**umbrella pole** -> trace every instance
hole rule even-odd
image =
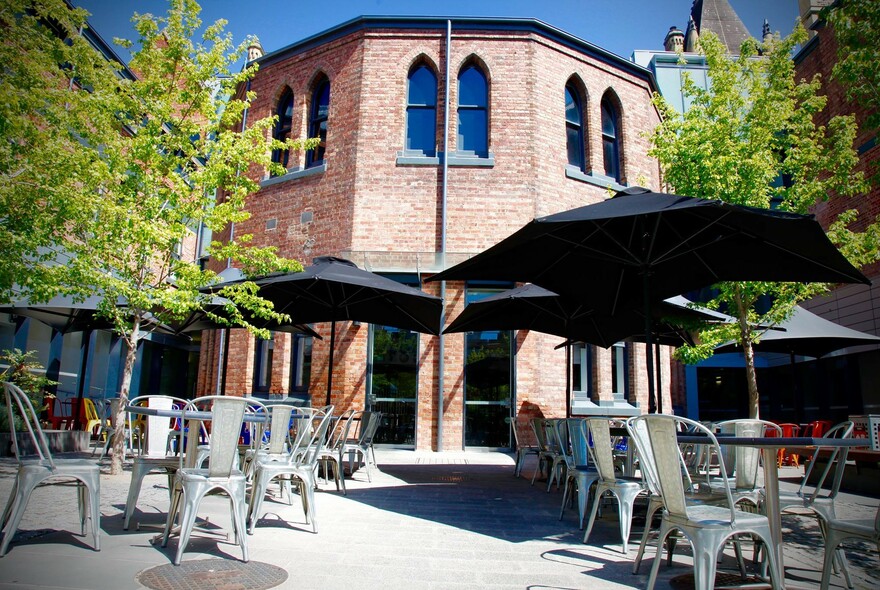
[[[80,418],[82,405],[85,392],[85,381],[89,358],[89,350],[91,341],[92,329],[87,329],[82,334],[82,341],[81,345],[83,350],[81,356],[81,363],[78,387],[77,403],[74,409],[75,416],[72,416],[73,420],[73,429],[78,430],[82,425]]]
[[[335,343],[335,321],[331,322],[331,327],[330,350],[328,368],[327,390],[326,399],[326,405],[330,405],[331,401],[332,381],[332,377]]]
[[[223,350],[222,352],[223,356],[221,365],[222,369],[221,374],[221,388],[219,394],[222,395],[226,395],[226,389],[227,373],[229,349],[230,332],[230,328],[225,328],[223,334]]]
[[[566,345],[566,418],[571,418],[571,344]]]
[[[654,346],[655,358],[657,359],[656,370],[656,399],[657,413],[663,413],[662,392],[662,372],[660,360],[660,344],[656,342]]]
[[[649,282],[650,278],[647,269],[643,269],[642,273],[643,279],[643,290],[645,317],[646,360],[646,368],[648,380],[648,397],[649,413],[656,413],[657,409],[655,393],[652,328],[651,309],[649,293]]]

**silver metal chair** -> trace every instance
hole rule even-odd
[[[340,455],[349,454],[349,470],[353,477],[355,470],[353,464],[353,459],[357,456],[360,465],[361,457],[365,466],[368,479],[371,483],[371,468],[376,466],[375,455],[373,449],[373,440],[382,418],[382,413],[378,412],[364,411],[361,416],[357,439],[355,440],[348,439],[344,444]]]
[[[842,542],[849,539],[856,539],[875,544],[880,552],[880,509],[879,507],[872,524],[871,520],[839,520],[835,518],[825,521],[825,549],[822,576],[820,583],[820,590],[827,590],[830,582],[834,559]]]
[[[188,412],[192,413],[203,404],[211,403],[211,425],[209,443],[212,450],[208,468],[190,467],[184,461],[194,445],[190,442],[186,453],[180,453],[179,467],[175,475],[171,506],[166,523],[162,545],[166,546],[176,515],[180,512],[180,536],[174,564],[179,565],[184,550],[189,540],[201,500],[208,492],[219,489],[226,493],[230,500],[233,531],[242,550],[242,560],[248,562],[246,526],[246,479],[244,474],[233,466],[238,453],[238,444],[247,406],[263,406],[260,402],[248,398],[229,396],[205,396],[194,400],[184,408],[181,419],[186,425]]]
[[[725,477],[732,484],[731,491],[735,502],[747,501],[757,508],[761,504],[762,489],[757,482],[761,453],[760,449],[741,446],[725,446],[722,437],[721,441],[721,450],[726,471],[720,473],[719,477]],[[781,427],[775,423],[763,420],[753,419],[735,419],[720,422],[715,425],[720,434],[741,437],[750,437],[757,438],[765,436],[782,436],[783,432]],[[716,486],[719,479],[714,479]]]
[[[284,461],[272,460],[265,461],[257,458],[247,521],[249,534],[253,534],[257,521],[261,515],[262,506],[268,485],[273,479],[283,476],[294,476],[299,488],[307,523],[311,523],[313,532],[317,532],[317,523],[314,490],[316,486],[316,475],[317,457],[331,420],[331,413],[325,413],[320,410],[314,410],[311,419],[311,427],[299,427],[295,446]]]
[[[334,428],[332,433],[323,443],[318,453],[318,461],[319,467],[323,467],[324,479],[328,479],[328,471],[332,468],[337,491],[341,491],[346,496],[345,482],[343,470],[343,452],[346,442],[350,436],[353,423],[358,420],[363,412],[356,412],[352,410],[347,410],[334,421]]]
[[[528,420],[508,417],[506,421],[510,424],[514,439],[516,455],[514,473],[515,478],[520,476],[527,457],[530,455],[540,456],[540,449],[535,439],[533,431]],[[531,438],[533,442],[527,440]]]
[[[566,504],[573,495],[573,488],[576,489],[578,501],[579,529],[583,529],[584,520],[591,487],[599,478],[599,472],[589,464],[588,442],[585,430],[582,426],[583,419],[566,419],[570,446],[563,445],[561,449],[567,465],[567,473],[560,514],[560,520],[562,519]],[[566,449],[570,447],[570,453]]]
[[[250,480],[253,475],[253,467],[258,456],[266,461],[270,457],[280,459],[284,458],[290,450],[289,445],[290,441],[291,419],[295,409],[291,404],[269,404],[264,407],[268,412],[268,424],[258,424],[251,434],[251,439],[254,444],[251,448],[245,450],[242,466],[242,470]],[[264,444],[261,444],[264,438],[266,439]]]
[[[18,462],[18,468],[14,485],[0,522],[0,530],[3,536],[0,545],[0,556],[4,556],[23,516],[31,494],[36,487],[53,478],[74,478],[77,482],[77,494],[81,533],[85,536],[86,522],[90,523],[96,552],[100,550],[100,472],[97,463],[83,459],[53,459],[49,446],[39,422],[39,417],[26,394],[17,385],[3,381],[4,394],[13,450]],[[36,453],[36,458],[26,458],[17,441],[14,414],[20,418]]]
[[[745,534],[754,535],[765,544],[771,543],[770,525],[766,516],[737,510],[727,480],[722,479],[728,506],[688,505],[681,473],[681,455],[677,439],[678,425],[683,423],[691,427],[695,433],[706,437],[710,448],[716,452],[722,473],[726,472],[722,453],[716,437],[708,428],[688,419],[674,416],[655,414],[632,418],[630,431],[634,436],[646,438],[647,444],[640,445],[653,459],[664,508],[656,554],[647,586],[648,590],[654,589],[659,568],[662,548],[668,536],[677,529],[693,546],[695,586],[697,590],[708,590],[714,587],[717,556],[729,538]],[[767,551],[772,586],[774,590],[781,587],[782,581],[775,552]],[[640,427],[641,422],[645,422],[645,428]]]
[[[136,416],[130,414],[131,429],[130,436],[135,437],[134,430],[138,430],[139,441],[137,454],[133,458],[131,478],[124,515],[123,529],[128,530],[140,493],[144,478],[156,470],[167,476],[169,495],[173,488],[174,475],[180,465],[180,455],[172,453],[169,442],[172,435],[172,418],[155,416]],[[133,398],[128,406],[144,406],[161,410],[182,409],[188,404],[187,400],[178,397],[159,395],[146,395]],[[137,422],[136,418],[143,418]],[[140,426],[133,426],[139,422]]]
[[[625,555],[628,550],[628,541],[631,528],[633,507],[636,497],[647,489],[642,482],[631,478],[618,478],[614,469],[613,449],[611,443],[610,425],[607,418],[590,418],[585,420],[579,425],[584,432],[585,438],[587,429],[592,436],[592,446],[591,453],[599,475],[591,511],[583,542],[588,541],[602,497],[606,492],[610,492],[617,501],[620,531],[622,540],[622,551]]]

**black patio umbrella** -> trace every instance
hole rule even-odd
[[[428,279],[433,280],[458,280],[475,279],[532,282],[567,297],[578,298],[598,312],[612,315],[641,304],[644,308],[649,396],[654,399],[651,324],[651,305],[661,299],[722,281],[749,280],[849,283],[869,281],[840,254],[811,216],[732,205],[724,202],[654,192],[634,186],[605,201],[533,220],[515,233],[485,251]]]
[[[582,342],[607,348],[617,342],[643,332],[645,327],[644,309],[626,309],[613,316],[598,313],[578,299],[561,296],[531,283],[484,298],[469,305],[443,332],[448,333],[489,330],[532,330],[567,338],[566,344]],[[692,343],[690,335],[676,324],[676,320],[693,321],[717,321],[722,314],[688,308],[685,298],[677,297],[653,305],[652,333],[656,342],[677,346],[683,342]],[[571,413],[567,396],[567,414]]]
[[[258,295],[274,303],[276,311],[290,315],[294,323],[304,324],[331,322],[330,357],[328,373],[327,403],[329,404],[332,385],[333,352],[335,345],[335,321],[357,321],[439,335],[442,304],[440,298],[359,268],[348,260],[332,257],[319,257],[302,272],[270,275],[252,280],[259,288]],[[210,288],[215,292],[229,283],[221,283]]]
[[[821,317],[799,306],[795,306],[793,313],[787,320],[779,324],[776,329],[765,332],[753,347],[756,352],[766,352],[808,356],[817,358],[843,348],[880,343],[880,337],[845,327]],[[733,341],[721,345],[714,350],[715,354],[738,352],[742,351],[741,346]]]
[[[63,334],[82,332],[84,345],[82,349],[77,396],[78,404],[84,396],[85,373],[89,360],[89,340],[94,330],[113,330],[113,322],[98,314],[98,307],[104,297],[93,295],[80,301],[70,296],[58,295],[44,303],[33,303],[25,298],[0,307],[0,312],[26,317],[40,322]],[[124,306],[127,302],[120,297],[116,305]],[[74,419],[74,427],[79,428],[79,414]]]

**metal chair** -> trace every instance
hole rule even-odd
[[[131,478],[124,515],[123,529],[128,530],[141,490],[144,478],[156,470],[167,476],[169,495],[172,491],[174,475],[180,464],[179,454],[171,454],[169,447],[169,436],[172,431],[172,418],[155,416],[139,416],[136,418],[145,418],[138,427],[140,440],[138,446],[138,452],[133,459]],[[187,400],[171,396],[153,395],[134,397],[129,403],[129,406],[144,406],[161,410],[182,409],[188,404]],[[134,425],[130,430],[130,437],[134,436]],[[137,423],[134,418],[129,418],[133,425]]]
[[[745,534],[754,535],[765,544],[771,543],[770,525],[766,516],[736,510],[727,479],[722,479],[728,507],[705,505],[688,506],[681,474],[681,455],[677,439],[678,425],[683,423],[691,427],[695,433],[706,437],[710,447],[718,457],[719,465],[724,473],[724,458],[715,435],[707,428],[691,420],[674,416],[655,414],[632,418],[630,432],[635,436],[644,438],[640,447],[653,458],[664,508],[657,550],[647,587],[651,590],[655,585],[661,559],[661,550],[668,536],[676,530],[680,531],[693,545],[695,586],[697,590],[708,590],[714,587],[717,555],[729,538]],[[767,551],[772,589],[780,588],[782,583],[775,552]],[[646,423],[642,429],[640,422]]]
[[[599,473],[596,468],[589,465],[588,441],[586,431],[582,426],[583,419],[566,419],[567,425],[566,429],[569,437],[570,447],[564,445],[560,447],[567,465],[567,473],[560,513],[560,520],[562,519],[566,504],[570,497],[573,498],[572,488],[576,487],[578,501],[579,529],[583,529],[584,520],[591,487],[599,478]],[[571,448],[570,454],[566,448]]]
[[[762,491],[757,482],[761,453],[760,449],[740,446],[724,446],[723,437],[720,441],[725,470],[721,471],[720,477],[727,478],[732,485],[731,490],[734,500],[737,504],[745,500],[757,508],[760,504]],[[755,419],[736,419],[716,423],[719,434],[741,437],[758,438],[764,436],[782,436],[784,431],[780,426],[772,422]],[[718,485],[718,478],[713,478],[711,485]]]
[[[526,458],[530,455],[534,455],[537,457],[540,453],[540,449],[534,436],[534,432],[530,426],[530,420],[509,417],[505,420],[510,424],[514,439],[516,455],[514,474],[515,477],[520,477]],[[531,438],[531,442],[526,440]]]
[[[360,418],[363,412],[356,412],[352,410],[347,410],[335,421],[333,434],[323,442],[318,454],[318,466],[323,468],[325,481],[328,477],[328,469],[332,468],[337,491],[341,491],[346,496],[345,482],[343,470],[343,451],[346,443],[349,439],[353,423]]]
[[[178,566],[193,529],[201,500],[209,492],[219,489],[226,493],[230,500],[232,524],[237,541],[242,551],[242,561],[248,562],[246,526],[246,479],[244,474],[233,465],[238,453],[238,443],[247,406],[255,407],[265,412],[265,406],[256,400],[231,396],[206,396],[195,399],[184,408],[181,419],[186,424],[188,412],[193,412],[202,404],[211,403],[211,423],[209,443],[211,450],[211,456],[208,468],[190,467],[185,462],[187,453],[180,453],[179,466],[175,475],[171,506],[168,515],[163,536],[162,547],[166,546],[176,515],[180,512],[180,534],[178,546],[173,563]]]
[[[362,458],[367,472],[368,481],[372,482],[371,473],[371,467],[375,467],[376,463],[373,448],[373,440],[382,418],[382,413],[378,412],[364,411],[361,416],[359,429],[357,438],[355,440],[347,439],[343,445],[340,456],[347,454],[349,455],[349,470],[353,477],[355,470],[353,466],[353,459],[358,456],[360,466],[360,458]]]
[[[588,418],[578,425],[584,432],[584,438],[588,429],[592,437],[592,444],[591,453],[599,475],[597,482],[595,495],[583,542],[588,541],[602,497],[608,491],[617,501],[620,531],[622,540],[622,552],[626,555],[628,548],[628,541],[631,528],[633,507],[635,500],[646,488],[643,483],[632,478],[618,478],[614,469],[614,462],[609,421],[604,418]]]
[[[36,487],[53,478],[74,478],[77,482],[77,494],[81,532],[85,535],[86,521],[90,522],[95,551],[100,551],[100,472],[97,463],[83,459],[53,459],[49,446],[39,422],[39,417],[26,394],[18,386],[4,381],[3,386],[12,445],[18,464],[18,468],[14,485],[0,521],[0,529],[3,535],[0,545],[0,556],[5,555],[9,545],[21,521],[31,494]],[[25,459],[16,437],[15,414],[21,419],[36,453],[36,459]]]
[[[260,424],[251,435],[251,440],[264,442],[264,444],[257,443],[251,448],[245,450],[241,469],[250,480],[253,475],[253,469],[255,461],[259,457],[265,460],[271,457],[279,459],[283,458],[290,450],[289,444],[290,440],[291,420],[294,411],[294,407],[288,404],[272,404],[264,406],[268,413],[268,424]]]
[[[330,423],[332,414],[315,409],[310,420],[312,427],[300,427],[296,436],[297,442],[284,461],[270,460],[266,461],[257,459],[247,518],[249,534],[253,534],[257,521],[261,514],[262,505],[268,485],[273,479],[283,476],[294,476],[298,484],[306,517],[306,522],[312,524],[312,532],[317,532],[317,523],[314,490],[316,486],[316,470],[318,454]]]
[[[820,585],[820,590],[827,590],[829,585],[835,556],[839,554],[839,547],[842,542],[849,539],[857,539],[877,545],[878,550],[880,550],[880,509],[879,507],[872,524],[870,520],[846,520],[830,519],[825,522],[825,549],[822,574]],[[847,584],[851,587],[850,581],[847,574]]]

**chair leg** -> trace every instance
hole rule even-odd
[[[655,556],[650,573],[648,582],[645,590],[653,590],[659,570],[660,563],[662,559],[662,551],[666,538],[674,529],[668,526],[665,520],[661,523],[660,534],[657,545]],[[698,585],[694,587],[700,588]]]
[[[583,543],[587,543],[592,529],[601,499],[602,495],[605,491],[601,484],[597,487],[591,508],[590,515],[583,540]]]
[[[180,533],[178,546],[174,560],[174,565],[179,565],[186,546],[188,542],[195,523],[196,516],[200,502],[204,492],[201,489],[193,493],[191,498],[187,497],[186,491],[183,492],[181,517],[180,518]]]
[[[125,508],[123,528],[125,530],[129,529],[130,520],[133,514],[141,490],[144,477],[146,476],[150,469],[135,459],[132,468],[132,474]]]
[[[620,527],[623,553],[628,554],[628,542],[631,530],[632,520],[633,506],[636,498],[639,494],[641,490],[627,490],[618,498]]]
[[[638,551],[633,566],[632,574],[638,574],[638,570],[642,561],[650,532],[652,522],[657,510],[661,507],[660,503],[652,499],[649,502],[644,528]]]
[[[259,518],[263,501],[269,481],[265,472],[258,466],[255,473],[253,485],[251,492],[248,515],[247,516],[247,533],[253,535],[256,523]]]
[[[11,507],[8,522],[3,535],[2,543],[0,543],[0,558],[7,553],[8,546],[15,534],[25,511],[30,494],[33,490],[33,486],[26,486],[21,482],[17,482],[15,492],[15,497]]]
[[[245,482],[243,481],[232,485],[228,491],[232,508],[232,521],[237,541],[242,551],[242,560],[247,563],[249,559],[247,544],[246,516],[247,506],[245,500]]]

